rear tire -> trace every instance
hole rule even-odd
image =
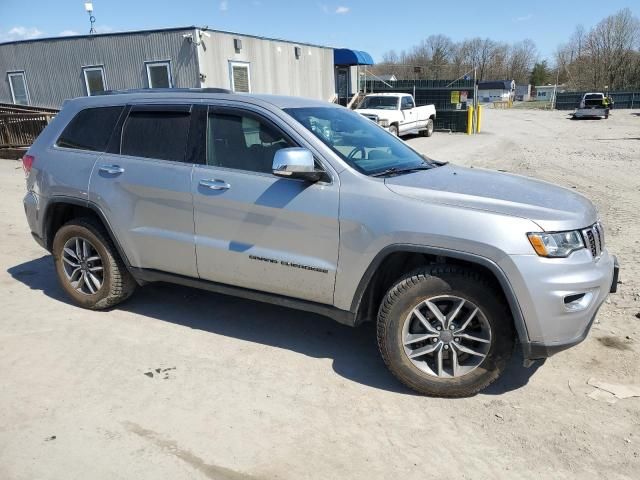
[[[434,266],[416,270],[399,281],[389,290],[380,307],[377,324],[378,344],[383,360],[393,374],[404,384],[419,393],[431,396],[450,397],[463,397],[473,395],[485,388],[498,378],[506,368],[514,348],[514,330],[511,316],[492,287],[479,274],[464,268],[444,266]],[[439,311],[434,313],[426,300]]]
[[[104,227],[97,221],[91,218],[72,219],[58,230],[54,238],[52,252],[55,266],[61,286],[74,303],[84,308],[95,310],[107,309],[127,299],[136,288],[136,283],[124,264]]]
[[[427,124],[425,129],[420,132],[422,136],[429,137],[433,136],[434,128],[434,124],[433,119],[428,119]]]

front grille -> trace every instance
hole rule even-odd
[[[582,230],[582,235],[586,245],[591,251],[593,257],[598,258],[601,254],[605,246],[604,234],[604,230],[601,223],[598,222],[593,225],[587,228]]]
[[[361,114],[365,117],[371,120],[376,123],[378,123],[378,116],[373,114]]]

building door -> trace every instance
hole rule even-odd
[[[350,67],[342,67],[340,66],[336,68],[335,74],[336,92],[338,96],[338,101],[341,105],[346,106],[350,99],[350,93],[349,89],[350,79]]]

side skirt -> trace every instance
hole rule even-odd
[[[210,291],[226,295],[234,296],[318,314],[328,317],[342,324],[350,326],[355,326],[355,314],[349,311],[342,310],[333,306],[255,290],[179,275],[164,272],[156,270],[130,267],[129,270],[139,284],[155,282],[166,282]]]

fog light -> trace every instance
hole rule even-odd
[[[588,292],[584,293],[579,293],[567,295],[563,298],[564,306],[567,311],[574,312],[583,310],[587,308],[590,304],[593,297],[593,292]]]

